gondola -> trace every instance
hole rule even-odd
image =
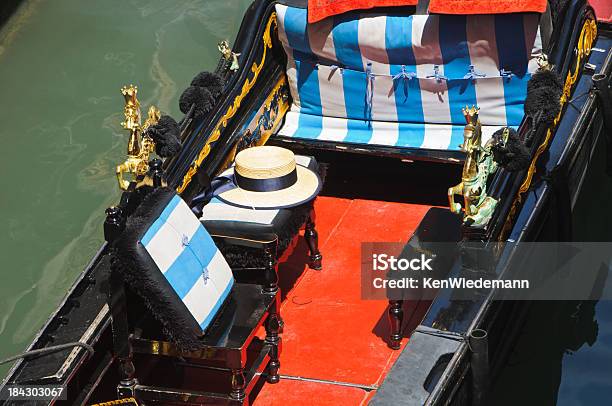
[[[567,225],[594,153],[603,149],[608,169],[612,174],[612,29],[585,0],[469,2],[446,0],[355,1],[255,0],[247,10],[235,41],[219,43],[221,57],[215,72],[200,72],[179,99],[184,116],[175,121],[152,107],[141,111],[137,86],[123,87],[125,127],[129,134],[127,159],[117,167],[118,184],[124,193],[100,226],[106,241],[3,381],[0,403],[93,405],[130,404],[257,404],[485,405],[488,388],[506,360],[529,304],[524,301],[495,301],[488,290],[458,300],[453,287],[442,287],[429,296],[369,298],[363,290],[363,243],[397,243],[425,253],[438,243],[459,247],[471,242],[489,248],[500,242],[571,241],[571,229]],[[247,200],[237,207],[217,196],[217,183],[231,170],[238,189],[269,192],[294,175],[297,167],[315,174],[323,187],[315,198],[261,210]],[[265,185],[272,175],[245,175],[247,164],[237,158],[258,150],[289,151],[290,167]],[[202,271],[195,283],[225,284],[198,297],[197,305],[204,306],[202,296],[216,298],[203,314],[178,289],[167,273],[185,274],[196,261]],[[178,233],[179,256],[188,251],[192,261],[156,257],[151,247],[162,232]],[[467,250],[454,250],[442,267],[445,277],[479,271]],[[180,233],[187,223],[213,254],[205,265],[196,243]],[[494,249],[493,263],[513,255]],[[39,398],[28,398],[24,388],[38,388]],[[174,237],[165,237],[162,251],[170,248]],[[209,264],[221,260],[223,272]]]

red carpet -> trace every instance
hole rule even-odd
[[[429,208],[428,206],[320,197],[316,204],[319,244],[323,257],[323,271],[313,271],[304,267],[305,245],[301,239],[288,260],[281,264],[279,271],[284,298],[281,313],[285,322],[280,374],[344,382],[369,386],[379,385],[399,353],[388,348],[385,340],[389,333],[386,301],[365,301],[360,298],[360,242],[406,242]],[[278,385],[266,384],[256,398],[255,405],[333,404],[356,405],[365,401],[372,393],[359,388],[283,379]],[[412,325],[405,330],[416,327],[427,306],[419,306],[418,317],[406,312],[404,320]]]

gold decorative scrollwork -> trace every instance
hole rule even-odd
[[[528,191],[536,171],[536,164],[540,156],[548,147],[552,139],[563,112],[565,105],[570,98],[573,87],[577,80],[585,58],[590,55],[592,47],[597,35],[597,23],[593,17],[589,16],[584,23],[576,47],[576,55],[574,65],[574,69],[570,71],[566,77],[563,88],[563,92],[560,99],[561,108],[552,125],[548,128],[543,142],[539,145],[528,169],[525,177],[514,200],[500,236],[500,240],[505,239],[506,234],[509,232],[519,205],[521,204],[524,193]]]
[[[90,405],[93,406],[108,406],[123,405],[130,404],[138,406],[138,404],[135,398],[131,397],[127,398],[125,398],[106,402],[94,404]]]
[[[257,123],[255,131],[260,136],[247,145],[243,145],[247,138],[244,133],[242,138],[228,155],[220,168],[220,171],[227,169],[234,160],[236,153],[240,151],[239,146],[250,147],[264,145],[273,133],[274,130],[279,126],[290,107],[288,100],[289,90],[287,86],[287,80],[285,75],[282,75],[262,105],[258,114],[252,119],[251,123]],[[260,118],[267,114],[270,119],[261,124]]]
[[[232,104],[221,118],[213,130],[211,135],[186,173],[181,184],[177,189],[177,193],[182,193],[189,184],[204,160],[209,155],[211,148],[211,144],[215,142],[220,138],[222,130],[227,126],[228,120],[232,118],[238,110],[242,102],[256,82],[264,65],[267,55],[267,50],[272,47],[271,29],[273,24],[275,32],[277,28],[277,17],[274,11],[268,21],[263,36],[263,42],[264,44],[262,57],[259,63],[255,62],[250,69],[253,74],[251,79],[247,78],[242,87],[241,92],[234,100]]]

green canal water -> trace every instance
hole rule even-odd
[[[220,56],[215,45],[222,39],[233,40],[249,0],[223,0],[26,0],[0,31],[0,138],[2,154],[0,161],[0,359],[22,351],[31,340],[102,243],[102,224],[105,208],[117,201],[119,193],[114,176],[114,166],[125,158],[126,132],[121,129],[123,99],[119,91],[122,84],[138,84],[141,103],[145,108],[152,103],[175,117],[180,118],[177,99],[196,72],[214,69]],[[8,367],[0,367],[0,376],[5,376]]]
[[[215,45],[222,39],[233,40],[249,0],[31,0],[25,2],[0,31],[0,139],[3,154],[0,160],[0,358],[22,351],[28,344],[102,243],[102,224],[105,208],[117,201],[119,194],[114,176],[114,166],[123,159],[127,138],[120,126],[123,102],[119,90],[123,84],[133,83],[139,86],[139,94],[143,107],[153,103],[169,114],[179,118],[177,98],[197,71],[214,69],[219,58]],[[572,335],[566,330],[567,309],[561,304],[542,303],[534,306],[511,360],[494,392],[494,404],[515,405],[578,405],[607,404],[612,397],[612,306],[610,302],[601,302],[593,305],[594,315]],[[594,231],[604,240],[611,239],[612,223],[602,223],[594,214],[609,206],[610,188],[602,191],[600,181],[591,181],[589,196],[597,196],[598,200],[582,199],[578,206],[582,217],[575,219],[579,235],[586,239]],[[4,376],[8,367],[0,368],[0,376]]]

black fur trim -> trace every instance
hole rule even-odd
[[[517,171],[525,169],[530,165],[530,155],[528,149],[519,138],[518,134],[513,128],[508,128],[509,132],[508,139],[504,144],[503,139],[503,133],[506,128],[501,128],[492,135],[494,142],[491,148],[493,154],[493,158],[500,166],[509,171]]]
[[[525,114],[532,118],[534,127],[541,124],[550,125],[558,114],[561,108],[560,99],[563,87],[560,79],[556,72],[549,70],[541,70],[536,72],[528,82],[527,94],[524,107]]]
[[[549,88],[557,89],[558,92],[562,92],[563,87],[559,75],[555,72],[551,70],[537,70],[528,82],[527,93],[535,89],[544,87]]]
[[[225,85],[225,80],[220,76],[218,74],[204,71],[196,75],[192,81],[190,86],[202,87],[208,89],[214,98],[217,99],[222,93],[224,89]]]
[[[115,253],[112,264],[114,270],[118,271],[128,285],[141,297],[153,316],[162,324],[164,332],[181,350],[186,351],[202,349],[201,330],[182,302],[157,268],[143,246],[139,242],[146,230],[159,216],[163,209],[176,193],[171,188],[158,188],[145,197],[140,205],[127,220],[125,229],[113,245]]]
[[[195,117],[200,117],[210,112],[214,106],[215,102],[214,98],[209,90],[205,88],[193,86],[189,86],[182,94],[179,99],[179,108],[185,115],[189,112],[191,105],[195,105],[194,114]]]
[[[540,124],[550,125],[558,114],[561,108],[560,99],[560,93],[554,89],[548,88],[538,88],[527,94],[524,107],[525,114],[534,120],[534,127]]]
[[[156,152],[160,157],[165,158],[171,157],[178,153],[181,147],[181,144],[179,140],[180,134],[180,128],[177,122],[170,116],[164,115],[160,119],[158,123],[148,128],[146,133],[154,140],[156,147]]]

